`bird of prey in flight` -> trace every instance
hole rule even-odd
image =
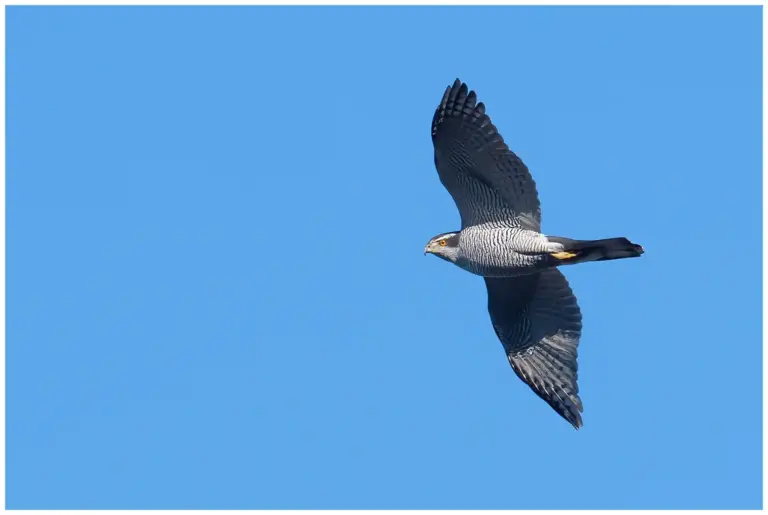
[[[582,315],[572,290],[558,267],[586,262],[638,257],[644,253],[643,248],[623,237],[597,240],[579,240],[542,234],[540,202],[535,184],[526,166],[508,147],[486,113],[485,105],[458,78],[452,86],[448,86],[434,114],[431,130],[435,163],[440,180],[455,202],[461,218],[461,230],[439,234],[429,241],[424,250],[469,272],[483,277],[486,284],[491,323],[504,349],[512,369],[534,392],[577,429],[582,426],[582,403],[578,394],[577,373],[577,350],[582,328]]]

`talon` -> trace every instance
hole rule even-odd
[[[554,257],[554,258],[562,260],[571,258],[576,256],[577,254],[565,251],[560,251],[562,252],[553,253],[550,255]]]

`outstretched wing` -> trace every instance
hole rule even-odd
[[[566,279],[559,270],[553,268],[534,274],[511,278],[485,278],[488,294],[488,308],[493,327],[503,346],[514,372],[540,397],[577,429],[582,425],[582,403],[578,395],[577,372],[577,348],[581,334],[582,318],[578,304]]]
[[[540,205],[535,184],[526,166],[508,147],[485,111],[484,103],[477,103],[475,91],[468,91],[467,85],[456,79],[455,83],[447,88],[440,104],[436,110],[432,123],[432,137],[435,153],[435,164],[441,181],[455,201],[462,220],[462,227],[493,221],[503,221],[539,232],[541,222]]]

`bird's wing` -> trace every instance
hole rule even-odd
[[[432,123],[432,137],[435,153],[435,164],[441,181],[455,201],[462,220],[462,228],[490,221],[505,221],[539,232],[541,222],[540,205],[535,183],[526,166],[508,147],[487,114],[483,102],[477,103],[476,94],[457,79],[453,85],[448,87],[434,115]]]
[[[559,270],[553,268],[534,274],[511,278],[485,278],[488,294],[488,307],[494,330],[502,343],[513,370],[534,392],[577,429],[582,425],[582,403],[578,395],[577,372],[577,350],[582,328],[582,316],[576,299],[566,279]]]

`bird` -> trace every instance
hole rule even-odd
[[[486,112],[485,106],[467,84],[458,79],[448,86],[433,116],[431,127],[435,166],[441,183],[453,199],[460,216],[461,230],[438,234],[429,240],[424,251],[484,279],[487,292],[487,307],[492,327],[515,374],[577,430],[583,426],[583,404],[579,395],[577,352],[582,330],[582,313],[576,298],[560,267],[588,262],[640,257],[644,252],[643,247],[623,237],[593,240],[580,240],[541,233],[541,207],[536,185],[526,165],[508,146]]]

